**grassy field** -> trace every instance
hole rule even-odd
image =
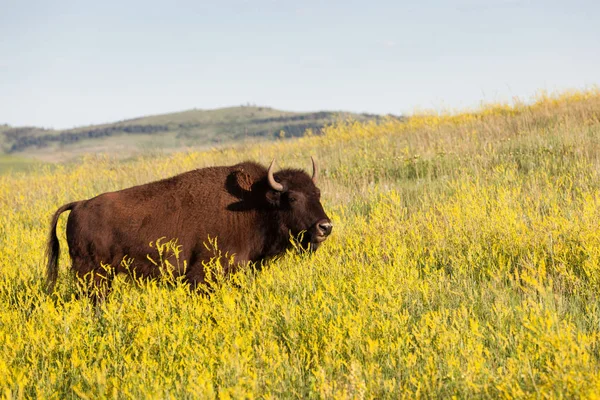
[[[80,163],[0,176],[0,393],[7,397],[74,398],[444,398],[592,398],[600,393],[600,96],[599,90],[540,97],[533,105],[497,105],[459,114],[414,116],[404,122],[344,123],[328,128],[324,135],[258,145],[120,161],[92,156]],[[76,289],[64,253],[55,297],[43,293],[44,249],[51,214],[63,203],[168,176],[193,168],[252,159],[266,163],[276,156],[279,165],[310,168],[310,154],[321,164],[323,204],[336,225],[332,236],[314,256],[289,253],[260,272],[245,270],[216,284],[211,297],[190,294],[183,285],[158,282],[135,285],[122,278],[108,300],[95,309],[86,299],[75,300]],[[59,225],[63,250],[65,216]]]
[[[29,158],[15,156],[5,155],[0,154],[0,174],[8,173],[10,172],[27,171],[40,164],[41,163]]]

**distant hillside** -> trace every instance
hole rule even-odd
[[[120,152],[132,153],[141,150],[213,145],[235,141],[259,138],[268,139],[302,136],[308,128],[317,135],[325,125],[339,119],[350,118],[361,120],[379,117],[375,115],[325,111],[308,113],[299,113],[282,111],[267,107],[242,106],[210,110],[192,110],[176,113],[157,115],[138,118],[107,124],[82,127],[66,130],[52,130],[33,127],[13,127],[6,125],[0,125],[0,152],[7,154],[49,155],[55,152],[78,154],[91,151]]]

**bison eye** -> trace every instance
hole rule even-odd
[[[293,196],[289,196],[288,199],[289,202],[292,203],[296,202],[297,200],[297,198]]]

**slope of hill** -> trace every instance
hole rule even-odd
[[[360,120],[377,118],[373,115],[323,111],[307,113],[286,112],[267,107],[241,106],[211,110],[192,110],[181,112],[143,117],[107,124],[82,127],[66,130],[55,130],[32,127],[11,127],[7,125],[0,126],[0,148],[3,153],[19,153],[42,157],[46,157],[60,153],[76,154],[101,151],[131,154],[140,150],[157,149],[171,149],[194,146],[204,146],[258,138],[267,139],[302,136],[308,128],[318,134],[325,125],[340,119],[350,118]]]

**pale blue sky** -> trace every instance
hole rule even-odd
[[[194,108],[212,108],[250,103],[294,111],[329,110],[403,114],[418,108],[465,108],[485,102],[510,100],[514,95],[527,100],[539,89],[553,91],[568,88],[584,88],[600,83],[600,1],[506,0],[342,1],[226,0],[219,1],[29,0],[0,0],[0,123],[63,128]]]

